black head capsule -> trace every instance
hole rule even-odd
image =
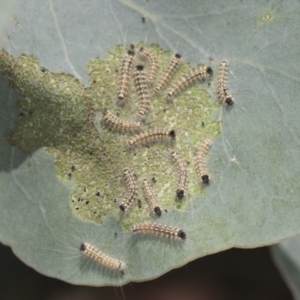
[[[125,207],[122,203],[119,207],[121,210],[122,211],[124,212],[125,211]]]
[[[79,248],[81,252],[84,252],[86,250],[86,246],[83,242],[80,246],[80,248]]]
[[[134,56],[134,51],[133,50],[129,50],[127,53],[128,55],[133,56]]]
[[[233,102],[232,98],[228,97],[227,99],[226,97],[225,103],[229,106],[233,106],[234,102]]]
[[[184,196],[184,191],[181,189],[177,189],[176,191],[176,195],[178,199],[182,199]]]
[[[201,177],[203,184],[208,185],[209,185],[210,179],[209,181],[209,176],[208,175],[204,175]]]
[[[159,207],[156,207],[155,206],[154,211],[157,216],[161,216],[161,209]]]
[[[175,130],[171,130],[168,134],[171,139],[175,140],[176,139],[176,135]]]
[[[211,76],[213,75],[213,69],[211,67],[207,67],[206,72],[208,74]]]
[[[183,230],[179,230],[178,233],[178,237],[182,239],[183,240],[187,239],[186,238],[186,234]]]
[[[136,47],[132,44],[130,44],[130,49],[134,50],[133,49]]]
[[[145,68],[141,65],[137,65],[136,69],[139,71],[141,71]]]
[[[142,208],[141,200],[139,199],[137,200],[138,206],[138,208]]]
[[[176,58],[180,59],[181,57],[181,55],[177,53],[175,55]]]

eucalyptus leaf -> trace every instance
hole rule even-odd
[[[299,76],[299,3],[295,1],[250,2],[246,1],[144,1],[79,1],[36,1],[16,5],[14,13],[15,19],[8,25],[1,45],[9,54],[2,51],[0,63],[1,81],[1,103],[0,184],[1,188],[0,209],[0,240],[11,247],[18,257],[41,273],[76,284],[95,285],[119,285],[129,281],[149,280],[199,257],[233,247],[248,248],[272,244],[300,233],[299,181],[300,125],[298,116],[300,107],[297,97],[300,91]],[[139,239],[129,231],[136,215],[124,217],[115,212],[117,208],[112,199],[107,211],[113,211],[96,220],[84,221],[78,217],[70,199],[79,188],[85,189],[84,184],[68,174],[78,174],[90,168],[89,183],[96,177],[95,170],[99,170],[99,178],[104,178],[111,189],[101,199],[110,193],[122,194],[122,169],[115,185],[110,172],[104,176],[107,160],[94,157],[99,145],[91,143],[91,128],[83,122],[90,119],[88,106],[81,105],[85,96],[96,101],[93,95],[93,79],[100,75],[99,85],[108,86],[113,68],[121,56],[119,45],[125,47],[141,44],[150,45],[163,58],[162,63],[166,65],[171,53],[180,53],[186,62],[194,66],[200,63],[211,66],[215,74],[209,87],[200,85],[191,90],[190,99],[206,99],[204,107],[209,113],[190,124],[186,122],[191,137],[197,137],[196,141],[178,131],[183,147],[190,147],[188,160],[192,162],[194,143],[207,136],[214,139],[207,166],[213,179],[209,187],[203,188],[194,183],[191,194],[181,203],[175,201],[157,222],[185,229],[188,238],[182,243],[171,243],[163,239]],[[79,246],[85,240],[95,245],[105,253],[126,263],[127,267],[124,276],[93,264],[80,255]],[[228,86],[234,97],[235,104],[232,108],[218,107],[216,86],[218,66],[223,59],[229,62]],[[96,117],[92,121],[100,146],[118,144],[118,138],[112,141]],[[64,149],[68,156],[68,146],[75,147],[74,157],[68,162],[69,172],[55,149]],[[177,102],[179,111],[196,111],[198,102],[184,99]],[[123,162],[118,150],[111,147],[107,153],[112,161]],[[86,158],[80,163],[82,167],[73,172],[71,160],[78,160],[78,153]],[[106,100],[114,97],[110,90],[99,89],[99,98]],[[210,117],[204,121],[212,126],[202,134],[201,119]],[[79,145],[72,145],[71,133],[81,138]],[[142,176],[143,165],[136,165],[138,175]],[[45,143],[21,144],[27,140],[40,141]],[[34,101],[35,112],[28,109]],[[26,132],[26,136],[19,137],[17,132]],[[218,119],[211,118],[213,108]],[[170,163],[166,175],[173,168]],[[168,178],[162,178],[162,182],[168,182]],[[85,193],[97,192],[90,189]],[[29,130],[31,119],[33,128]]]

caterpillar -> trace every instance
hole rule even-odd
[[[129,47],[131,48],[123,58],[121,67],[119,80],[118,91],[118,101],[123,102],[127,94],[130,80],[130,76],[135,54],[133,44]]]
[[[161,91],[169,82],[175,73],[179,66],[181,62],[181,55],[179,54],[175,54],[169,65],[162,76],[160,80],[155,88],[155,90],[157,93]]]
[[[205,158],[212,144],[212,142],[210,139],[206,139],[204,142],[204,143],[196,152],[196,169],[198,177],[202,182],[203,184],[208,185],[209,185],[210,179],[207,171],[205,162]]]
[[[88,243],[82,243],[80,246],[80,250],[82,254],[86,256],[95,261],[101,265],[108,268],[108,269],[120,271],[121,274],[123,275],[126,268],[126,264],[123,262],[119,260],[112,258],[106,254],[102,252],[92,245]]]
[[[134,81],[136,88],[139,100],[139,105],[138,109],[137,116],[138,119],[142,119],[146,116],[149,111],[150,107],[150,101],[147,83],[146,84],[146,79],[145,74],[143,70],[145,68],[141,65],[138,65],[135,72],[134,77]]]
[[[148,83],[152,83],[155,79],[158,67],[158,63],[157,60],[153,54],[148,50],[142,47],[141,47],[139,51],[139,55],[143,60],[147,60],[149,65],[149,70],[147,78]]]
[[[131,171],[126,166],[123,171],[123,175],[125,179],[127,192],[126,195],[119,206],[119,207],[123,212],[129,210],[129,208],[133,205],[136,200],[138,195],[136,181]]]
[[[178,174],[179,174],[178,181],[176,189],[176,196],[178,199],[182,199],[185,195],[186,194],[187,176],[187,168],[186,164],[182,158],[174,151],[171,154],[171,156],[173,160],[175,163]]]
[[[176,135],[175,130],[159,129],[155,129],[145,132],[141,133],[131,137],[127,143],[127,147],[131,148],[139,145],[148,144],[154,142],[165,141],[170,142],[175,140],[176,139]]]
[[[144,179],[142,185],[145,196],[148,203],[152,212],[157,216],[161,216],[161,209],[156,198],[150,185],[150,184],[147,179]]]
[[[174,83],[172,87],[167,93],[167,97],[170,98],[175,96],[176,95],[185,88],[193,83],[198,80],[203,81],[203,82],[209,78],[213,75],[213,71],[211,67],[202,66],[196,70],[184,76],[175,83]]]
[[[227,61],[222,61],[220,65],[218,74],[217,83],[217,90],[220,103],[227,104],[228,106],[232,106],[234,103],[232,95],[229,93],[228,92],[227,83],[228,65]]]
[[[116,116],[106,108],[102,111],[103,119],[103,120],[109,127],[122,131],[132,131],[140,129],[141,123],[137,121],[126,121],[121,119]]]
[[[145,223],[141,224],[138,224],[134,225],[132,230],[134,233],[146,235],[155,235],[169,239],[181,241],[179,240],[185,240],[186,238],[186,233],[181,229],[174,227],[166,225],[155,223]]]

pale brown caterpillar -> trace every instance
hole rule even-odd
[[[227,61],[222,61],[220,65],[218,74],[217,83],[217,90],[220,103],[225,104],[229,105],[227,106],[232,106],[234,103],[232,95],[229,93],[228,92],[227,83],[228,65]]]
[[[123,275],[126,268],[126,264],[123,262],[119,260],[112,258],[106,254],[105,254],[99,250],[95,247],[88,243],[82,243],[80,246],[80,250],[82,254],[88,257],[103,266],[109,269],[119,271]]]
[[[181,157],[174,151],[171,154],[171,156],[176,166],[177,171],[179,175],[178,177],[178,181],[176,189],[176,195],[178,199],[182,199],[185,195],[186,194],[187,176],[187,165]]]
[[[117,130],[124,131],[134,131],[140,129],[141,125],[142,124],[138,121],[129,121],[123,120],[119,118],[107,109],[106,108],[102,111],[103,117],[103,121],[110,127]]]
[[[123,102],[127,94],[129,86],[132,67],[134,59],[134,50],[133,52],[134,47],[135,46],[131,45],[131,50],[128,50],[127,54],[123,58],[121,67],[120,72],[118,90],[118,101]]]
[[[210,139],[206,139],[203,144],[196,152],[196,169],[198,177],[202,182],[203,184],[208,185],[209,185],[210,180],[206,166],[205,159],[206,161],[206,156],[212,144],[212,142]]]
[[[169,82],[175,73],[179,66],[181,62],[181,55],[179,54],[175,54],[169,65],[162,76],[157,85],[155,88],[155,90],[157,93],[161,91]]]
[[[138,65],[135,72],[134,77],[134,81],[136,88],[136,89],[138,96],[139,102],[137,116],[138,119],[142,119],[145,118],[148,113],[150,109],[150,101],[148,87],[146,80],[145,74],[143,70],[145,68],[141,65]]]
[[[213,75],[213,71],[211,67],[202,66],[196,70],[184,76],[175,83],[173,84],[172,88],[168,91],[167,96],[168,98],[172,98],[185,88],[198,80],[203,82],[209,78]]]
[[[161,209],[158,203],[156,196],[155,196],[151,187],[150,184],[147,179],[144,179],[142,185],[145,196],[150,208],[151,212],[153,212],[157,217],[161,216]]]
[[[148,50],[142,47],[141,47],[139,51],[139,55],[143,60],[147,60],[149,65],[149,70],[147,78],[148,83],[152,83],[155,79],[158,67],[158,63],[157,60],[153,54]]]
[[[133,174],[130,170],[129,168],[124,168],[123,173],[123,175],[125,179],[127,192],[125,198],[124,197],[119,206],[119,207],[123,212],[129,210],[131,206],[135,203],[138,195],[136,181]]]
[[[181,229],[174,227],[166,225],[155,223],[144,223],[142,224],[138,224],[134,225],[132,230],[134,233],[146,235],[155,235],[169,239],[178,240],[178,241],[187,239],[186,238],[186,233]]]
[[[166,142],[171,142],[175,140],[176,139],[176,135],[175,130],[159,129],[155,129],[145,132],[141,133],[131,137],[127,143],[127,147],[132,148],[137,146],[151,143],[156,142],[161,142],[159,141]]]

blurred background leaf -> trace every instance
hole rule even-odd
[[[296,237],[282,242],[270,247],[272,256],[274,261],[282,275],[294,298],[296,300],[300,299],[300,257],[299,252],[300,242],[300,238]]]

